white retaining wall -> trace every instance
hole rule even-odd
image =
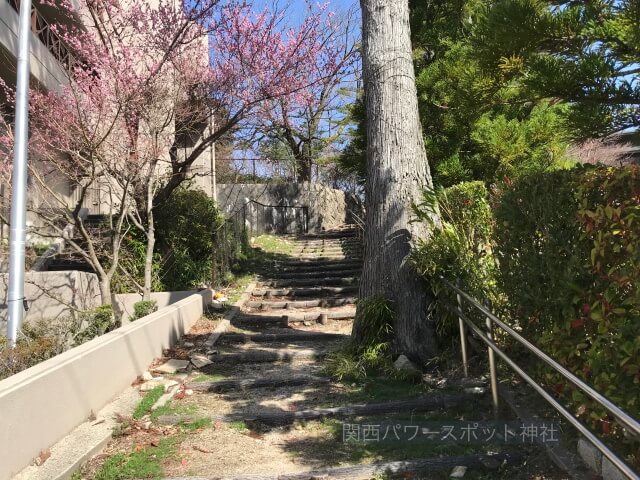
[[[0,382],[0,480],[7,480],[30,464],[40,451],[50,447],[72,430],[106,405],[143,373],[154,359],[162,355],[162,351],[176,342],[201,316],[205,306],[211,302],[212,291],[204,290],[174,304],[6,379]]]

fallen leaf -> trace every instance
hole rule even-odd
[[[49,449],[45,449],[40,452],[38,456],[35,460],[35,464],[38,466],[44,465],[43,464],[51,457],[51,453]]]

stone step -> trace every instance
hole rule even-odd
[[[421,479],[444,478],[452,468],[464,466],[465,469],[476,470],[486,473],[486,471],[494,471],[496,475],[492,478],[502,478],[498,471],[504,465],[520,465],[525,457],[523,452],[512,451],[514,452],[493,452],[486,454],[472,454],[461,456],[445,456],[397,461],[366,463],[352,465],[332,467],[293,473],[267,474],[245,474],[225,476],[223,480],[316,480],[321,479],[344,480],[368,480],[374,478],[404,478]],[[186,477],[180,478],[173,477],[172,480],[207,480],[203,478]],[[439,476],[434,476],[434,472],[439,472]],[[491,478],[484,476],[482,478]]]
[[[209,358],[213,363],[221,364],[258,363],[293,362],[300,360],[312,360],[327,354],[326,351],[314,349],[282,349],[280,350],[255,350],[238,353],[225,353],[210,355]]]
[[[325,308],[336,307],[351,305],[355,305],[357,298],[355,297],[345,297],[343,298],[331,298],[314,300],[300,301],[249,301],[245,303],[245,307],[266,310],[293,309],[299,309],[319,307]]]
[[[343,261],[344,260],[359,260],[360,257],[348,255],[341,254],[329,255],[322,255],[322,256],[311,254],[300,254],[293,257],[302,260],[311,260],[319,262]]]
[[[251,296],[258,297],[272,298],[275,297],[287,297],[292,299],[300,297],[321,297],[326,295],[345,294],[349,294],[358,293],[360,287],[356,286],[334,287],[330,287],[301,288],[264,289],[256,289],[251,292]]]
[[[346,237],[348,238],[324,239],[316,239],[318,240],[310,239],[293,241],[292,243],[295,245],[361,245],[360,240],[354,237]]]
[[[300,245],[295,245],[291,250],[292,252],[313,251],[319,251],[323,250],[328,251],[361,251],[363,248],[363,246],[358,244],[337,244],[333,245],[321,244],[302,244]]]
[[[231,421],[243,420],[251,424],[260,424],[270,426],[278,426],[291,425],[297,422],[315,420],[326,418],[352,418],[360,416],[372,416],[392,414],[420,413],[457,407],[469,401],[471,396],[463,394],[432,394],[428,396],[407,400],[397,400],[378,403],[354,404],[328,408],[317,408],[294,411],[267,411],[250,414],[236,414],[225,416],[214,416],[214,420]],[[195,415],[175,415],[171,416],[159,416],[158,423],[166,425],[184,423],[189,423],[202,418]]]
[[[231,344],[258,343],[286,343],[307,342],[330,341],[345,340],[351,337],[348,335],[333,333],[300,331],[293,333],[263,334],[238,334],[228,333],[221,335],[219,341],[223,343]]]
[[[319,377],[307,375],[302,375],[298,376],[275,377],[240,379],[235,379],[205,382],[193,382],[187,383],[186,388],[200,392],[212,392],[217,393],[221,392],[243,390],[248,389],[273,388],[297,386],[303,386],[323,384],[327,384],[332,381],[328,378]]]
[[[347,269],[361,269],[363,264],[362,260],[348,260],[333,262],[316,262],[293,260],[274,263],[272,268],[277,269],[275,273],[287,273],[294,272],[298,273],[328,271],[337,271]]]
[[[378,403],[348,405],[339,407],[310,409],[291,412],[286,411],[278,412],[266,412],[246,419],[246,421],[274,426],[283,425],[289,425],[299,421],[306,421],[327,418],[347,418],[368,415],[383,415],[395,413],[420,412],[428,412],[457,406],[468,400],[468,396],[460,394],[456,395],[450,394],[433,394],[426,397],[408,400],[401,400]]]
[[[355,316],[355,309],[350,309],[345,311],[321,313],[316,312],[312,313],[296,313],[284,315],[267,315],[245,314],[236,315],[233,320],[232,324],[255,325],[276,325],[287,326],[294,323],[302,323],[306,322],[317,323],[321,323],[327,320],[352,320]]]
[[[295,258],[299,256],[333,257],[340,256],[345,256],[362,257],[362,250],[358,249],[344,249],[340,248],[332,249],[325,249],[319,248],[317,249],[307,249],[293,250],[289,255]]]
[[[293,271],[264,273],[261,275],[267,276],[272,279],[287,279],[308,278],[314,274],[322,278],[335,277],[359,277],[362,268],[352,268],[350,269],[335,270],[317,269],[313,269],[305,271]]]
[[[311,234],[307,234],[296,237],[301,240],[313,240],[332,239],[336,239],[357,238],[357,233],[355,229],[349,229],[351,230],[333,231],[329,231],[321,233]]]
[[[359,281],[359,277],[342,277],[334,276],[336,277],[314,278],[290,279],[285,279],[260,282],[259,287],[280,288],[298,287],[329,286],[342,286],[357,285]]]
[[[338,251],[347,250],[355,250],[363,248],[361,245],[354,243],[345,244],[343,243],[329,244],[323,243],[321,244],[302,244],[294,245],[292,249],[293,251],[312,250],[340,250]]]

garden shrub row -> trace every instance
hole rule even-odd
[[[528,174],[512,182],[507,179],[489,192],[481,182],[465,183],[427,194],[415,211],[424,218],[439,205],[442,222],[430,239],[417,246],[413,256],[416,267],[434,285],[439,297],[439,333],[443,344],[450,343],[456,334],[454,318],[442,305],[456,301],[443,287],[439,277],[461,282],[462,287],[480,299],[489,298],[502,317],[554,358],[634,416],[640,416],[640,168],[636,166],[618,168],[599,166],[581,166],[571,169]],[[607,414],[551,372],[541,369],[538,377],[574,406],[580,416],[605,433],[615,428]]]

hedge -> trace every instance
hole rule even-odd
[[[526,175],[513,182],[507,180],[489,193],[478,196],[479,187],[461,184],[441,192],[437,196],[444,200],[463,191],[465,198],[456,200],[455,207],[467,213],[443,214],[444,224],[429,240],[419,244],[414,253],[414,261],[420,272],[433,282],[440,273],[452,281],[459,277],[463,287],[478,297],[489,296],[502,317],[554,358],[634,416],[640,416],[640,167],[634,166],[621,168],[590,166]],[[578,415],[606,433],[616,429],[605,412],[548,370],[540,370],[540,375],[548,387],[573,404]],[[459,242],[460,232],[469,231],[469,218],[478,223],[473,230],[485,233],[489,246],[481,252],[476,242]],[[442,335],[455,335],[455,330],[440,329]],[[491,205],[490,215],[482,214],[487,203]],[[442,320],[454,324],[451,318]]]

